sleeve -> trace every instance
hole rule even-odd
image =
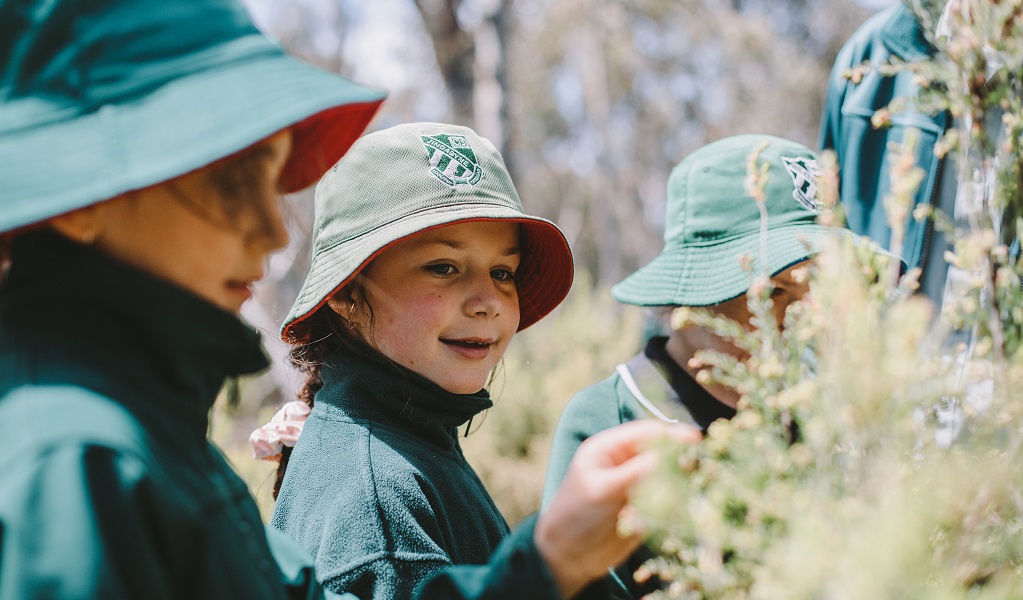
[[[551,503],[567,472],[572,459],[582,442],[596,433],[622,423],[623,419],[615,390],[618,380],[617,374],[583,390],[573,397],[564,410],[554,431],[543,492],[541,505],[545,508]]]
[[[554,434],[541,505],[545,508],[550,504],[567,472],[572,459],[582,442],[599,432],[637,417],[627,404],[620,401],[617,390],[620,379],[616,374],[606,380],[581,391],[567,405],[559,421]],[[652,580],[642,585],[636,583],[631,575],[653,554],[645,547],[639,549],[626,563],[609,572],[609,578],[592,585],[579,596],[580,600],[594,598],[610,598],[616,600],[631,600],[657,590],[661,586],[658,580]]]
[[[0,600],[91,598],[108,600],[143,598],[151,599],[174,598],[174,577],[165,569],[174,553],[175,526],[160,517],[156,493],[142,461],[104,447],[72,444],[50,448],[37,456],[16,456],[0,467],[4,474],[3,492],[0,496]]]
[[[418,600],[555,600],[562,600],[552,573],[533,541],[536,519],[535,515],[524,520],[500,546],[487,564],[475,566],[454,566],[443,570],[424,582],[414,597]]]
[[[317,581],[311,558],[292,540],[288,536],[271,526],[265,526],[268,544],[275,561],[281,570],[282,580],[288,592],[289,600],[359,600],[354,596],[347,594],[338,594],[323,588]]]
[[[345,594],[365,600],[392,600],[398,598],[413,598],[414,591],[422,582],[446,566],[450,566],[451,562],[408,560],[390,555],[378,555],[358,565],[354,565],[344,573],[324,581],[324,587],[332,593]]]

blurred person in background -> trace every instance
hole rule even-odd
[[[961,173],[961,167],[951,155],[937,156],[934,149],[947,131],[960,125],[948,111],[925,112],[911,102],[921,93],[920,79],[911,69],[902,69],[892,75],[883,75],[877,68],[897,62],[909,63],[933,59],[939,52],[932,41],[950,38],[953,12],[960,9],[960,1],[929,0],[922,3],[919,16],[908,2],[899,2],[867,19],[843,46],[836,59],[828,82],[819,138],[820,148],[836,152],[840,178],[839,194],[849,229],[888,248],[892,235],[884,199],[891,192],[890,165],[894,144],[903,144],[910,129],[917,131],[916,163],[924,172],[924,179],[915,194],[914,206],[925,205],[940,211],[962,228],[968,228],[972,213],[981,210],[979,194],[961,191],[961,182],[972,182],[976,176]],[[940,310],[946,298],[957,298],[967,285],[967,274],[946,262],[945,253],[953,249],[951,237],[935,227],[933,217],[920,220],[908,217],[901,256],[909,267],[919,269],[919,290]],[[1002,111],[994,106],[987,113],[984,127],[993,132],[1000,129]],[[997,56],[991,55],[987,63],[989,77],[1002,67]],[[886,112],[893,101],[908,102],[904,110]],[[874,117],[879,112],[887,117],[879,121]]]
[[[734,418],[741,394],[730,387],[698,382],[697,375],[706,366],[691,362],[700,350],[715,350],[745,361],[748,357],[742,350],[703,327],[692,325],[672,330],[669,316],[678,307],[700,307],[752,330],[747,294],[752,274],[743,267],[740,258],[745,255],[760,263],[761,219],[758,205],[745,191],[747,156],[760,148],[758,161],[768,165],[764,201],[768,217],[766,272],[771,276],[773,313],[780,329],[788,306],[808,295],[807,276],[798,272],[820,247],[816,240],[837,230],[816,223],[822,205],[817,184],[818,165],[813,151],[798,143],[767,135],[739,135],[715,141],[691,153],[674,168],[668,179],[664,246],[659,255],[610,290],[619,302],[658,309],[665,334],[650,337],[643,350],[604,380],[580,391],[565,407],[554,434],[543,496],[545,511],[563,484],[568,465],[586,439],[622,423],[648,418],[688,423],[704,431],[716,420]],[[623,567],[611,572],[616,598],[637,598],[658,588],[656,577],[639,586],[632,575],[649,554],[640,550]]]

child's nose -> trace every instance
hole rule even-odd
[[[252,231],[249,232],[250,240],[264,252],[271,253],[281,249],[287,245],[289,237],[281,205],[278,201],[274,201],[253,211],[254,215]]]
[[[466,313],[472,316],[494,317],[502,312],[504,301],[504,295],[487,272],[483,276],[473,277],[465,307]]]

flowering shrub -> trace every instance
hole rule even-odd
[[[949,41],[935,41],[942,51],[933,61],[884,68],[914,70],[923,86],[917,107],[951,112],[957,124],[938,145],[937,152],[953,152],[967,185],[958,193],[981,207],[966,223],[910,207],[923,173],[913,163],[915,137],[908,136],[891,164],[892,190],[888,202],[894,255],[899,255],[906,219],[931,217],[955,239],[955,251],[945,258],[966,275],[963,289],[946,300],[946,308],[937,316],[928,300],[912,295],[919,273],[900,274],[899,261],[838,235],[806,270],[812,286],[809,298],[788,308],[781,331],[771,316],[770,279],[751,270],[750,308],[754,331],[701,310],[683,309],[674,314],[673,326],[706,326],[750,354],[746,362],[715,352],[697,353],[700,381],[730,385],[743,395],[736,419],[713,423],[700,445],[661,447],[662,471],[635,494],[636,517],[622,527],[643,527],[660,553],[635,575],[641,580],[656,574],[671,584],[655,598],[939,598],[1023,598],[1023,475],[1020,468],[1023,414],[1023,297],[1020,260],[1011,242],[1023,236],[1023,198],[1020,193],[1023,125],[1019,76],[1023,71],[1023,1],[964,0],[951,16]],[[747,188],[753,202],[763,185],[756,152],[750,158]],[[882,127],[904,104],[879,111],[874,121]],[[825,169],[823,186],[834,200],[834,167]],[[988,118],[994,110],[1007,116],[991,124]],[[930,31],[930,15],[918,11]]]

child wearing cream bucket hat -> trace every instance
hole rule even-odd
[[[317,569],[329,589],[345,589],[367,599],[409,597],[426,577],[447,564],[484,563],[508,534],[508,526],[461,453],[456,429],[493,404],[484,386],[514,335],[554,309],[568,293],[573,277],[572,256],[565,237],[553,222],[525,213],[500,154],[490,142],[464,126],[413,122],[363,136],[317,186],[313,257],[309,274],[282,329],[283,338],[297,345],[291,356],[309,377],[302,397],[312,408],[293,452],[287,449],[279,471],[281,485],[272,522],[315,555]]]

